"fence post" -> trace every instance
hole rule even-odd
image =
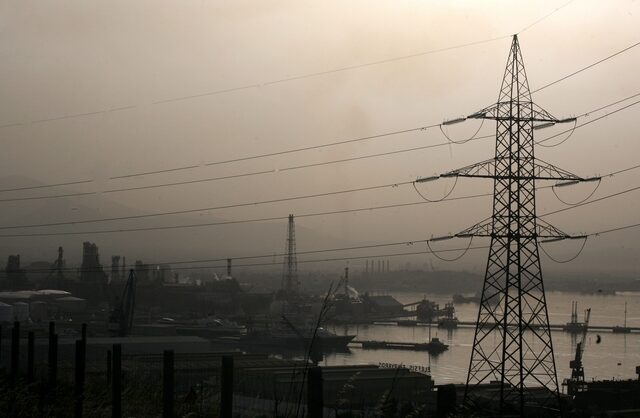
[[[112,418],[121,418],[121,374],[121,344],[113,344],[112,351]]]
[[[83,414],[83,405],[84,389],[86,358],[85,345],[82,340],[77,340],[75,344],[75,385],[74,389],[75,401],[75,418],[81,418]]]
[[[163,418],[174,418],[174,350],[165,350],[163,353]]]
[[[112,354],[111,350],[107,350],[107,370],[106,374],[107,380],[107,385],[111,385],[112,375]]]
[[[322,368],[315,366],[310,368],[309,368],[307,376],[307,400],[308,418],[323,418],[323,387]]]
[[[19,321],[15,321],[12,331],[11,350],[11,358],[10,379],[10,383],[12,387],[15,383],[18,377],[19,371],[19,361],[20,339],[20,325]]]
[[[35,349],[34,344],[34,332],[29,330],[28,335],[28,341],[27,374],[27,383],[33,383],[34,379],[34,354],[35,356],[34,349]]]
[[[234,360],[233,356],[226,355],[222,357],[221,370],[220,383],[221,387],[220,410],[220,414],[221,418],[232,418],[233,404],[233,388]]]
[[[451,384],[445,384],[437,387],[437,398],[436,413],[436,417],[441,418],[447,417],[454,413],[456,409],[456,389],[455,385]]]
[[[49,379],[49,389],[54,389],[56,385],[57,377],[57,336],[55,333],[55,322],[51,321],[49,324],[49,332],[48,355]]]

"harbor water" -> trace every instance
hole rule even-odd
[[[375,364],[402,364],[406,366],[429,367],[436,384],[463,383],[466,378],[475,329],[463,327],[452,330],[439,329],[435,326],[430,327],[422,326],[370,325],[341,325],[329,328],[339,334],[355,334],[359,340],[426,342],[431,334],[450,346],[448,350],[436,356],[427,353],[401,350],[366,350],[353,346],[348,353],[334,353],[326,356],[323,365]],[[571,320],[571,301],[578,301],[578,319],[582,322],[585,309],[591,308],[590,324],[605,326],[623,325],[624,320],[625,302],[627,303],[627,327],[640,327],[640,293],[628,292],[611,295],[594,295],[560,292],[547,292],[547,304],[551,324],[565,324]],[[588,331],[584,355],[585,379],[622,379],[637,378],[635,368],[640,365],[640,333],[620,334],[604,331]],[[552,331],[553,344],[559,383],[570,374],[569,361],[574,358],[576,341],[582,337],[562,331]],[[450,296],[394,292],[390,294],[403,303],[411,303],[425,297],[442,305],[451,300]],[[456,304],[456,315],[460,321],[475,321],[478,313],[478,304],[474,303]]]

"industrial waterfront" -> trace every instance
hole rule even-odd
[[[103,418],[577,418],[640,417],[640,239],[637,126],[640,4],[636,1],[521,1],[265,2],[260,0],[179,2],[165,0],[114,2],[61,0],[57,2],[20,2],[2,7],[0,133],[0,260],[7,260],[0,272],[0,417]]]
[[[431,336],[437,336],[450,346],[448,350],[436,356],[430,356],[426,353],[389,350],[365,350],[352,346],[349,353],[334,353],[327,355],[324,364],[332,365],[347,364],[375,364],[387,362],[412,366],[430,366],[433,379],[438,384],[464,382],[468,371],[468,363],[474,332],[473,328],[441,329],[434,325],[431,329]],[[584,356],[585,375],[587,379],[631,379],[638,378],[635,367],[640,364],[640,333],[619,334],[603,331],[588,331]],[[617,295],[590,295],[566,292],[547,292],[550,323],[564,324],[570,320],[570,300],[578,301],[581,317],[583,308],[592,308],[591,324],[611,326],[621,325],[623,321],[624,302],[628,302],[628,326],[640,326],[640,293],[629,292]],[[330,327],[338,333],[355,333],[359,339],[418,342],[428,341],[429,329],[425,326],[412,327],[388,325],[353,325]],[[552,332],[558,376],[560,380],[570,375],[569,363],[575,355],[576,335],[562,331]],[[451,300],[450,296],[434,294],[390,293],[400,301],[408,303],[424,296],[441,304]],[[456,304],[456,313],[461,321],[473,321],[477,313],[477,303]],[[601,343],[596,343],[596,335],[601,335]]]

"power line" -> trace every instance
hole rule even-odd
[[[485,249],[489,248],[488,245],[463,248],[459,248],[436,250],[428,250],[412,252],[380,254],[363,255],[359,256],[340,257],[306,260],[298,260],[298,263],[312,263],[338,261],[343,261],[402,256],[421,255],[428,254]],[[640,227],[640,223],[636,223],[590,233],[586,235],[595,237],[614,232]],[[218,259],[164,262],[144,263],[155,266],[165,264],[177,264],[188,263],[211,262],[227,260],[227,258],[222,258]],[[171,270],[217,269],[226,267],[226,265],[215,265],[213,266],[193,266],[171,267]],[[261,263],[234,264],[234,267],[260,267],[277,265],[282,266],[280,261]],[[425,240],[417,240],[415,241],[405,241],[397,243],[381,244],[375,244],[374,247],[380,247],[398,245],[410,245],[425,242]],[[238,257],[233,257],[234,260],[239,259],[248,259],[265,258],[278,256],[278,254]],[[340,249],[324,249],[304,252],[308,254],[315,253],[335,251],[343,251]],[[64,268],[63,271],[92,271],[92,269],[70,268]],[[47,272],[51,269],[28,269],[29,273],[38,271]],[[155,267],[148,267],[141,270],[155,270]],[[345,250],[356,249],[359,247],[346,247]],[[362,249],[369,247],[370,246],[361,246]],[[127,267],[135,267],[133,264]]]
[[[501,37],[488,38],[483,40],[470,42],[453,46],[419,52],[402,56],[395,57],[327,70],[314,72],[265,82],[248,84],[240,86],[189,95],[179,96],[155,101],[150,104],[155,105],[188,100],[204,97],[217,95],[280,84],[288,82],[317,77],[357,69],[389,63],[423,56],[437,53],[449,51],[492,42],[510,37],[510,35],[500,36]],[[83,112],[38,119],[25,122],[8,122],[0,126],[0,129],[14,127],[93,116],[123,111],[138,108],[139,105],[130,105],[87,112]],[[568,5],[572,1],[558,8],[529,25],[520,31],[523,32],[531,28],[558,11]],[[625,51],[620,51],[612,56],[617,55]],[[598,63],[590,65],[592,66],[597,65]],[[579,71],[580,72],[585,70],[586,68]]]
[[[613,232],[640,227],[640,223],[635,223],[637,224],[628,225],[620,227],[610,229],[601,231],[594,233],[588,235],[592,236],[598,236],[606,234]]]
[[[270,170],[264,170],[238,174],[206,178],[202,179],[189,180],[185,181],[164,183],[151,185],[122,188],[111,189],[103,191],[102,193],[115,193],[129,191],[136,191],[149,189],[169,187],[194,184],[239,178],[255,176],[276,173],[275,168]]]
[[[319,193],[258,201],[201,208],[172,211],[150,214],[134,215],[84,220],[23,225],[5,226],[0,226],[0,229],[13,229],[31,227],[39,227],[69,225],[103,222],[146,218],[162,216],[203,212],[215,210],[227,209],[267,204],[313,198],[323,197],[350,193],[375,190],[390,188],[411,184],[412,181],[401,182],[342,190]]]
[[[324,253],[331,252],[342,252],[366,249],[370,249],[397,246],[411,246],[416,244],[425,243],[429,239],[420,239],[416,240],[409,240],[374,244],[353,246],[332,248],[325,248],[313,250],[297,251],[297,255],[303,255]],[[189,260],[152,262],[143,264],[154,266],[162,265],[189,264],[193,264],[224,261],[225,262],[230,258],[235,261],[240,260],[246,260],[287,256],[287,253],[272,253],[268,254],[264,254],[244,256],[213,258]],[[51,270],[42,268],[40,269],[29,269],[29,272],[47,272]],[[69,267],[60,269],[63,271],[76,271],[78,268]],[[94,269],[81,269],[84,271],[97,271]],[[135,267],[135,263],[124,267]],[[441,250],[444,251],[455,251],[456,249],[450,250]],[[274,264],[281,264],[281,262]]]
[[[586,66],[563,77],[540,87],[532,91],[531,94],[538,92],[567,79],[574,76],[595,66],[619,55],[640,45],[640,41],[633,44],[604,58]]]
[[[536,144],[544,143],[550,140],[566,133],[574,131],[576,129],[586,126],[590,124],[598,121],[607,117],[611,115],[627,109],[640,103],[640,100],[610,112],[581,124],[574,126],[574,127],[558,133],[539,141],[536,141]]]
[[[434,144],[391,151],[369,154],[347,158],[287,167],[276,169],[257,171],[226,176],[176,182],[161,183],[159,184],[106,190],[101,193],[111,193],[149,189],[210,182],[245,177],[271,174],[290,171],[354,161],[387,156],[415,151],[435,148],[449,145],[448,141]],[[0,199],[0,202],[5,202],[62,198],[73,196],[80,196],[82,193],[76,194],[66,194],[11,198]],[[486,135],[488,136],[477,137],[473,140],[479,140],[493,137],[493,135]],[[96,194],[102,192],[96,191],[83,193],[86,194]]]
[[[116,217],[46,223],[21,225],[0,226],[0,230],[5,229],[13,229],[39,227],[59,226],[125,220],[155,217],[208,211],[222,209],[236,208],[246,206],[250,206],[311,198],[321,197],[356,192],[367,191],[385,188],[391,188],[414,183],[413,181],[406,181],[402,182],[392,183],[382,185],[368,186],[358,188],[334,191],[305,195],[295,196],[261,201],[249,202],[211,207],[163,212],[151,214],[133,215]],[[353,211],[371,210],[393,208],[423,203],[424,202],[410,203],[380,206],[358,209],[351,209],[336,211],[322,212],[319,214],[330,214],[345,213]],[[609,173],[600,177],[605,178],[640,168],[640,164]],[[490,193],[440,199],[440,201],[458,200],[479,197],[490,196]],[[303,214],[296,217],[313,216],[319,216],[316,214]],[[266,220],[282,219],[281,218],[260,218]],[[536,189],[548,188],[553,186],[543,186]]]
[[[416,147],[366,155],[331,161],[288,167],[278,170],[274,169],[257,171],[237,174],[176,182],[169,182],[142,186],[108,189],[101,193],[114,193],[194,184],[270,174],[280,171],[288,171],[338,163],[392,155],[450,145],[455,142],[448,141],[425,146]],[[302,151],[367,140],[411,132],[424,131],[428,129],[441,126],[443,124],[433,124],[420,127],[394,131],[368,136],[338,141],[309,147],[299,148],[220,161],[204,164],[208,166],[255,159],[298,152]],[[93,191],[84,193],[48,195],[19,198],[0,199],[1,202],[23,201],[72,197],[95,194],[101,191]],[[83,179],[54,184],[0,189],[1,192],[48,188],[68,185],[85,184],[95,181]],[[196,165],[187,166],[109,177],[112,180],[191,169],[201,167]],[[581,114],[576,118],[581,118],[623,102],[640,95],[640,92]],[[585,123],[537,142],[542,143],[563,134],[577,129]],[[588,122],[592,123],[605,117],[632,106],[639,102],[635,102],[625,107]],[[471,138],[465,142],[491,138],[493,134]]]
[[[477,246],[468,248],[458,248],[437,250],[431,251],[426,249],[422,251],[409,252],[366,255],[343,257],[335,257],[318,259],[302,260],[298,260],[299,264],[356,260],[380,258],[387,258],[401,256],[421,255],[435,253],[444,253],[457,251],[485,249],[490,247],[486,246]],[[241,267],[254,267],[279,266],[283,265],[281,261],[273,262],[250,263],[242,264],[234,264],[234,268]],[[171,270],[186,270],[215,269],[226,268],[226,264],[222,265],[204,266],[190,266],[172,267]],[[66,268],[62,271],[86,271],[90,272],[99,270],[76,268]],[[156,269],[150,267],[144,268],[143,266],[142,271],[151,271]],[[155,265],[170,264],[172,263],[144,263]],[[28,272],[36,272],[39,270],[29,268]],[[51,270],[40,269],[45,273]]]
[[[15,234],[1,234],[0,238],[60,236],[132,232],[143,232],[165,230],[207,227],[238,224],[272,221],[287,219],[287,216],[275,216],[249,219],[178,225],[170,225],[147,227],[127,228],[87,231],[78,231],[42,232]],[[368,211],[405,207],[431,203],[437,203],[451,201],[472,199],[491,196],[491,193],[479,194],[455,197],[451,197],[435,202],[424,201],[349,209],[299,214],[295,218],[323,216]],[[34,227],[69,225],[80,223],[99,222],[113,220],[108,218],[95,220],[81,221],[74,221],[46,224],[38,224],[15,226],[4,226],[0,229],[10,229]],[[631,192],[640,189],[639,186],[596,199],[539,216],[546,216],[575,208]],[[172,213],[164,213],[160,214],[138,215],[136,217],[143,217],[167,215]],[[634,167],[617,171],[617,173],[628,171]],[[549,188],[553,186],[543,186],[536,189]],[[385,186],[371,186],[376,189]],[[609,174],[602,177],[608,177],[614,174]],[[413,182],[405,182],[401,184],[407,184]],[[640,168],[639,164],[634,168]],[[385,187],[393,187],[392,184]]]
[[[92,179],[85,180],[79,180],[53,184],[33,186],[16,187],[12,188],[0,189],[0,192],[7,192],[18,191],[38,189],[64,186],[75,185],[91,183],[95,181]]]
[[[206,166],[218,165],[282,155],[316,149],[344,144],[363,141],[412,132],[421,131],[436,127],[442,126],[442,123],[401,130],[375,135],[311,146],[249,156],[217,161],[204,164]],[[110,177],[112,179],[129,178],[161,173],[171,171],[189,170],[199,166],[186,166],[171,169],[142,172]],[[390,155],[397,153],[419,150],[425,148],[412,148],[405,150],[400,150],[395,152],[375,154],[370,156],[355,157],[354,159],[345,159],[326,163],[329,164],[367,158]],[[590,111],[583,114],[577,117],[583,117],[638,96],[640,92],[625,98]],[[284,171],[318,166],[323,163],[317,163],[316,164],[304,165],[282,169],[279,171]],[[468,141],[488,138],[493,136],[480,136],[472,139]],[[443,145],[450,145],[449,141]]]
[[[539,217],[547,216],[567,211],[568,210],[573,209],[595,203],[615,197],[633,192],[639,190],[640,190],[640,186],[631,188],[618,192],[600,197],[595,199],[580,203],[572,205],[568,207],[559,209],[551,212],[546,213],[542,215],[539,215]]]
[[[499,36],[501,37],[488,38],[483,40],[470,42],[453,46],[436,49],[359,64],[341,67],[330,70],[320,71],[269,81],[249,84],[207,92],[189,95],[179,96],[155,101],[150,104],[155,105],[189,100],[198,98],[275,85],[293,81],[333,74],[346,71],[379,65],[412,58],[474,46],[508,38],[512,35]],[[0,129],[14,127],[71,119],[94,116],[139,108],[139,105],[130,105],[87,112],[83,112],[38,119],[25,122],[10,122],[0,125]],[[570,1],[522,29],[520,32],[524,32],[568,5]],[[609,57],[576,72],[574,75],[626,51],[626,49],[616,53]],[[554,84],[562,80],[557,80]],[[563,79],[570,77],[566,76]]]
[[[215,161],[203,164],[205,166],[212,166],[232,163],[288,154],[318,149],[351,143],[359,142],[412,132],[423,131],[441,125],[439,124],[433,124],[414,128],[392,131],[384,133],[333,142],[311,146],[290,149],[281,151],[259,154],[231,159]],[[142,172],[110,177],[110,179],[118,179],[136,177],[175,171],[189,170],[200,166],[186,166],[171,169]]]
[[[436,49],[380,60],[348,66],[341,67],[330,70],[321,71],[263,82],[216,90],[197,94],[180,96],[154,101],[150,105],[159,105],[174,102],[190,100],[205,97],[258,88],[280,84],[293,81],[316,77],[362,68],[384,64],[452,50],[488,43],[506,38],[509,36],[503,36],[477,41]],[[0,126],[0,129],[11,127],[25,126],[35,124],[78,118],[93,116],[138,108],[138,105],[129,105],[111,109],[106,109],[88,112],[84,112],[39,119],[26,122],[8,122]]]
[[[215,90],[208,92],[171,98],[157,101],[152,104],[162,104],[199,98],[229,93],[244,90],[257,88],[279,84],[287,82],[310,78],[351,70],[378,65],[438,53],[492,42],[510,37],[508,36],[501,36],[454,46],[431,50],[402,56],[360,64],[342,67],[334,69],[304,74],[302,75],[284,78],[268,82],[250,84],[242,86],[231,88]]]
[[[521,30],[518,34],[521,34],[536,25],[540,23],[560,10],[564,8],[574,1],[572,0],[571,0],[566,3],[555,9],[549,13],[545,15],[539,19],[530,24]]]
[[[39,196],[23,197],[18,197],[12,198],[0,199],[0,203],[10,202],[41,200],[59,198],[78,197],[98,194],[99,192],[92,191],[90,192],[83,192],[71,193],[52,195]]]

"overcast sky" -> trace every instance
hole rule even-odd
[[[2,187],[91,179],[95,182],[66,188],[3,193],[1,197],[36,196],[67,191],[95,191],[270,170],[446,142],[438,128],[282,156],[207,167],[210,162],[313,145],[429,125],[476,111],[496,100],[513,33],[521,32],[519,38],[531,88],[535,89],[640,41],[640,4],[635,1],[576,0],[563,7],[567,1],[194,1],[0,1],[0,135],[2,142],[0,177],[8,177]],[[492,157],[494,145],[490,139],[375,158],[214,182],[100,196],[138,211],[155,212],[260,200],[406,181],[460,167]],[[419,239],[459,231],[491,215],[491,201],[487,198],[345,215],[299,219],[298,224],[342,242],[383,242]],[[556,148],[538,148],[537,157],[580,175],[602,174],[639,164],[638,105],[575,131],[569,140]],[[560,118],[579,115],[639,92],[640,46],[533,96],[538,104]],[[420,201],[411,187],[406,187],[206,213],[198,219],[242,219]],[[640,191],[546,218],[566,232],[590,232],[639,222]],[[637,271],[638,229],[591,239],[582,258],[597,265]],[[636,186],[640,169],[605,179],[593,198]],[[483,180],[460,180],[452,197],[491,191],[491,183]],[[196,169],[114,181],[108,177],[199,164]],[[548,189],[538,193],[538,213],[564,207]],[[593,184],[558,190],[564,200],[579,201],[591,192]],[[454,138],[465,139],[478,129],[478,122],[470,121],[447,130]],[[428,197],[439,198],[453,185],[448,179],[421,188]],[[455,267],[483,271],[485,252],[461,260]],[[42,201],[4,203],[3,212],[28,213]],[[282,82],[273,81],[381,61],[386,62]],[[562,258],[570,256],[579,245],[570,243],[551,248]],[[81,219],[82,215],[72,211],[41,222]],[[496,40],[431,54],[419,53],[492,39]],[[274,236],[271,252],[283,248],[283,236]],[[96,197],[76,198],[83,205],[100,205]],[[299,249],[314,249],[318,246],[299,237]],[[567,127],[535,131],[538,139]],[[486,122],[480,132],[491,135],[496,125]],[[602,115],[602,111],[578,120],[581,124]],[[156,218],[155,225],[167,224],[171,218]],[[97,114],[59,119],[65,116],[93,112]],[[418,266],[429,259],[423,256],[414,260]],[[559,7],[563,8],[522,31]],[[403,60],[385,60],[416,54]],[[459,246],[466,242],[439,244]]]

